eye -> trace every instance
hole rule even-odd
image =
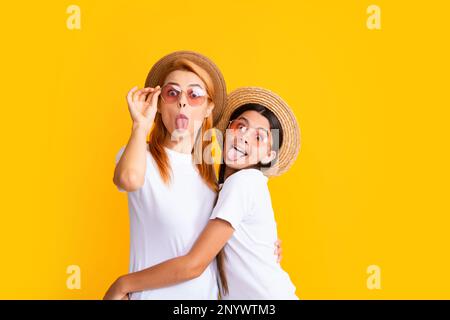
[[[268,137],[267,136],[265,133],[258,133],[256,137],[257,142],[263,142],[263,143],[267,142]]]
[[[174,89],[170,89],[168,92],[168,95],[174,97],[178,96],[179,93],[180,92]]]
[[[198,89],[196,90],[191,90],[190,95],[191,98],[197,98],[205,96],[205,94],[202,90]]]

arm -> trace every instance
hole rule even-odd
[[[123,189],[128,192],[138,190],[144,183],[145,172],[146,164],[146,140],[153,123],[157,108],[157,100],[160,92],[160,88],[144,88],[136,91],[136,86],[129,91],[127,96],[128,106],[133,121],[132,132],[126,147],[120,159],[115,168],[113,181],[116,186]]]
[[[116,186],[129,192],[139,189],[144,183],[146,164],[146,142],[147,132],[141,127],[137,127],[132,130],[130,138],[120,159],[115,168],[114,173],[113,181]]]
[[[171,259],[146,269],[119,277],[105,295],[104,299],[119,299],[131,292],[140,291],[168,286],[195,278],[201,275],[206,268],[224,246],[233,234],[234,230],[230,223],[221,219],[211,219],[188,254],[186,255]]]

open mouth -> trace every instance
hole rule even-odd
[[[249,155],[248,154],[245,150],[246,149],[241,148],[236,145],[232,145],[227,154],[228,159],[232,161],[236,161],[245,157]]]
[[[183,114],[180,114],[176,117],[175,122],[176,129],[186,130],[188,126],[189,120],[189,118]]]
[[[242,156],[247,156],[248,154],[249,153],[245,152],[245,150],[239,148],[235,145],[233,145],[233,149],[236,150],[237,153]]]

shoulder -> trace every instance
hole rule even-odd
[[[267,187],[267,179],[260,170],[254,169],[243,169],[234,173],[227,178],[224,182],[221,191],[230,192],[238,192],[243,195],[247,195],[260,188]]]
[[[224,185],[229,184],[247,184],[245,185],[256,183],[266,183],[267,179],[261,171],[257,169],[243,169],[236,172],[231,175],[225,180]]]

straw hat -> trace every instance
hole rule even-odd
[[[223,111],[222,117],[216,126],[223,134],[228,126],[231,114],[238,108],[243,105],[250,103],[257,103],[267,108],[273,112],[280,122],[283,130],[283,141],[278,154],[276,162],[269,168],[264,168],[263,173],[267,176],[277,176],[286,172],[295,161],[300,149],[300,130],[295,116],[288,105],[276,94],[266,89],[255,87],[243,87],[235,90],[228,95],[227,104]]]
[[[213,100],[215,106],[212,112],[213,118],[213,124],[216,124],[220,118],[226,102],[226,97],[227,95],[225,82],[222,74],[218,67],[208,58],[196,52],[190,51],[176,51],[165,56],[154,64],[148,75],[145,83],[145,87],[156,87],[157,85],[161,85],[167,75],[165,70],[176,60],[181,59],[186,59],[194,63],[204,69],[208,73],[212,80],[214,87],[215,97]]]

